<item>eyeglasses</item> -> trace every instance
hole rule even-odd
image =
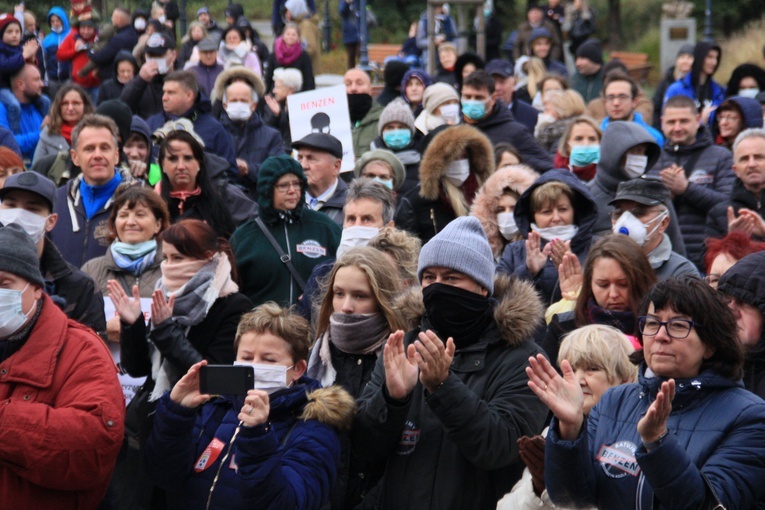
[[[621,94],[617,95],[606,95],[604,99],[608,102],[613,102],[617,100],[621,102],[629,100],[633,99],[632,98],[631,96],[624,94]]]
[[[663,325],[669,336],[674,339],[684,339],[688,337],[693,327],[703,325],[691,320],[685,319],[671,319],[665,322],[651,317],[642,316],[638,318],[638,326],[641,333],[647,336],[655,336]]]
[[[275,184],[274,188],[279,191],[283,193],[287,192],[291,187],[299,191],[301,190],[301,183],[298,181],[290,181],[292,182],[281,183]]]
[[[721,122],[737,122],[740,120],[740,116],[735,114],[733,115],[722,115],[718,116],[718,121]]]

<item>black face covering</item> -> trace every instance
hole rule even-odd
[[[347,96],[348,100],[349,112],[351,122],[354,123],[360,121],[368,113],[372,106],[373,97],[368,94],[348,94]]]
[[[422,330],[433,329],[445,343],[450,336],[454,340],[456,349],[460,349],[468,346],[479,340],[489,324],[493,320],[491,299],[482,295],[456,287],[439,283],[433,283],[423,289],[423,299],[426,312],[422,320]]]

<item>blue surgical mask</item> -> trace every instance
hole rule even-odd
[[[491,14],[491,9],[484,9],[484,15],[485,17],[489,17]]]
[[[118,253],[134,260],[143,256],[157,249],[157,243],[155,239],[152,239],[148,241],[137,243],[127,243],[119,241],[114,241],[114,250]]]
[[[382,135],[383,140],[387,147],[396,150],[402,149],[410,144],[412,133],[407,129],[395,129],[393,130],[385,131]]]
[[[22,294],[29,286],[28,282],[23,290],[4,289],[0,289],[0,338],[5,339],[18,331],[23,326],[29,316],[35,308],[33,305],[28,312],[24,313],[22,303]]]
[[[570,164],[577,167],[582,167],[599,162],[600,156],[600,145],[591,145],[589,146],[573,146],[570,155]]]
[[[469,100],[463,99],[461,101],[462,111],[464,115],[468,118],[472,120],[479,120],[485,116],[486,112],[486,106],[484,102],[479,100]]]

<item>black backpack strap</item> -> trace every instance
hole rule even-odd
[[[276,240],[267,228],[260,217],[256,217],[255,221],[267,239],[280,257],[281,262],[285,264],[289,271],[293,279],[302,292],[305,287],[305,283],[291,262],[290,256],[284,252]]]

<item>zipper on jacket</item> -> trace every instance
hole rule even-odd
[[[290,249],[290,243],[288,234],[287,223],[283,222],[285,237],[287,255],[288,255],[291,261],[292,255]],[[289,295],[290,299],[289,303],[293,303],[294,286],[295,282],[290,271],[289,275],[290,287],[290,291]]]
[[[430,208],[430,217],[434,230],[435,234],[438,234],[439,231],[438,230],[435,217],[434,210],[433,208]]]

